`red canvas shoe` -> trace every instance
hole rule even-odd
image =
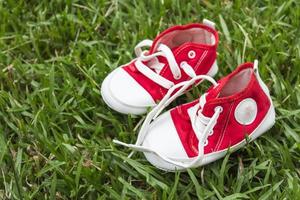
[[[203,24],[192,24],[181,26],[175,26],[166,30],[156,37],[155,41],[147,40],[140,42],[135,48],[135,52],[138,57],[129,63],[119,67],[109,74],[102,83],[101,90],[102,97],[109,107],[119,112],[127,114],[142,114],[146,112],[147,108],[155,106],[165,95],[170,88],[179,83],[197,75],[205,74],[213,76],[217,73],[218,69],[216,62],[216,51],[218,43],[218,34],[214,27],[214,23],[204,19]],[[142,47],[150,47],[149,51],[142,51]]]
[[[225,156],[229,148],[234,151],[245,145],[247,141],[252,141],[261,135],[273,126],[275,122],[275,113],[271,98],[267,87],[260,78],[257,67],[257,60],[253,63],[246,63],[241,65],[237,69],[227,76],[216,82],[210,77],[204,75],[195,77],[190,80],[179,84],[179,89],[173,96],[169,95],[176,89],[175,86],[149,114],[148,114],[140,131],[136,144],[128,144],[115,140],[113,142],[144,152],[148,161],[158,168],[169,171],[201,166],[207,164]],[[198,99],[194,101],[174,108],[157,117],[164,107],[177,97],[188,87],[199,79],[205,79],[210,81],[213,85],[209,90]]]

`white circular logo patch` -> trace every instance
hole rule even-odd
[[[240,124],[244,125],[248,125],[252,123],[255,119],[257,115],[257,105],[254,99],[250,98],[249,98],[242,100],[237,106],[234,113],[235,117],[235,118]]]

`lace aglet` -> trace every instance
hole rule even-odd
[[[132,151],[131,152],[127,157],[127,158],[131,158],[134,154],[136,152]]]
[[[126,146],[128,147],[131,146],[118,140],[115,140],[114,138],[113,143],[120,145]],[[127,156],[127,158],[131,158],[135,152],[134,151],[130,151],[132,152]],[[125,159],[123,162],[124,163],[126,163]]]
[[[130,144],[125,143],[115,139],[113,139],[113,143],[123,146],[128,147],[130,147]]]
[[[135,152],[133,150],[127,157],[127,158],[131,158]],[[126,159],[125,161],[124,159],[123,163],[127,163]]]

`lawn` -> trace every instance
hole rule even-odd
[[[296,199],[300,199],[300,2],[296,0],[255,0],[219,1],[155,0],[151,1],[109,0],[64,1],[60,0],[0,0],[0,199],[197,199]],[[196,22],[201,22],[204,17],[215,22],[220,36],[218,51],[219,72],[216,80],[234,70],[237,65],[257,58],[260,62],[260,73],[270,90],[277,114],[275,126],[261,137],[234,153],[228,154],[225,158],[211,164],[185,172],[167,173],[155,168],[149,164],[141,153],[137,153],[130,160],[126,157],[131,150],[112,144],[114,138],[127,142],[134,142],[141,117],[121,115],[110,109],[104,104],[99,91],[101,83],[107,74],[118,66],[131,60],[134,56],[134,46],[140,41],[147,38],[152,39],[161,31],[172,25]],[[204,84],[179,100],[191,100],[208,85]]]

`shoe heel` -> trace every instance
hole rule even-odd
[[[208,72],[207,75],[211,76],[212,77],[213,77],[217,74],[218,70],[217,60],[215,60],[212,66]]]

